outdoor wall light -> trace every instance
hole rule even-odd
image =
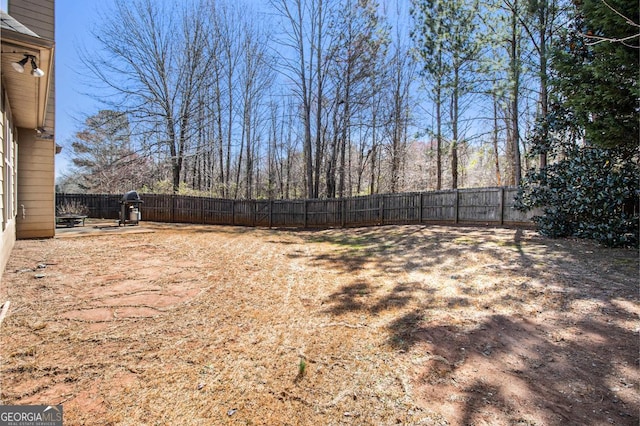
[[[41,77],[45,75],[44,71],[39,68],[38,67],[35,61],[35,56],[31,55],[25,54],[25,57],[21,60],[17,62],[12,62],[11,64],[15,71],[20,72],[18,73],[23,73],[25,69],[25,66],[29,60],[31,62],[32,70],[30,74],[35,77]]]
[[[32,56],[31,58],[31,62],[32,68],[31,75],[35,77],[43,77],[45,74],[45,72],[37,66],[35,61],[35,57]]]
[[[12,62],[11,64],[15,71],[22,73],[24,72],[24,66],[27,62],[29,60],[29,56],[27,55],[25,55],[25,56],[21,61],[17,62]]]

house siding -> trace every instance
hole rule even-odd
[[[51,138],[42,139],[33,129],[18,128],[18,144],[20,155],[18,159],[18,212],[16,220],[16,235],[18,239],[29,238],[46,238],[55,236],[55,140]],[[43,38],[55,41],[55,0],[8,0],[8,13],[14,18]],[[50,77],[51,82],[44,127],[50,135],[54,135],[55,111],[55,92],[54,81],[55,57]]]
[[[54,0],[9,0],[8,5],[8,13],[14,18],[41,37],[52,40],[54,40],[54,19],[55,13]]]
[[[18,199],[19,206],[16,224],[17,239],[29,238],[46,238],[55,236],[55,203],[54,190],[55,172],[54,167],[55,145],[54,140],[38,139],[36,131],[20,128],[19,132],[18,145],[21,154],[18,161]],[[30,155],[24,155],[26,151]]]

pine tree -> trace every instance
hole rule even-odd
[[[77,169],[74,182],[84,191],[96,193],[120,193],[139,188],[146,183],[150,177],[149,168],[146,160],[138,155],[131,147],[129,122],[125,114],[109,110],[104,110],[86,119],[84,128],[77,133],[71,144],[73,154],[72,163]]]
[[[576,0],[576,9],[572,24],[554,53],[553,61],[556,77],[553,82],[556,95],[556,103],[562,103],[574,116],[576,121],[584,130],[584,138],[590,144],[605,147],[637,145],[640,132],[640,111],[638,107],[640,96],[640,68],[638,64],[640,37],[638,25],[640,21],[638,3],[625,0],[605,1],[597,0]]]
[[[442,138],[442,107],[447,99],[449,103],[451,135],[451,158],[452,188],[458,188],[458,150],[464,139],[459,130],[461,112],[460,103],[462,98],[472,91],[474,66],[480,51],[480,45],[477,38],[479,5],[477,0],[468,2],[460,0],[413,0],[411,14],[414,20],[414,28],[411,35],[415,43],[418,54],[423,63],[423,71],[433,83],[434,94],[433,99],[436,106],[437,125],[436,136],[438,144],[438,157]],[[440,170],[436,173],[440,176]]]

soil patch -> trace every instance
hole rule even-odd
[[[227,227],[145,224],[143,232],[83,232],[54,239],[18,241],[2,279],[0,301],[11,300],[10,310],[0,328],[0,402],[4,404],[64,404],[65,423],[107,425],[169,424],[338,425],[483,425],[638,425],[640,413],[638,251],[604,248],[581,240],[549,240],[528,230],[433,226],[395,226],[315,231],[289,231]]]

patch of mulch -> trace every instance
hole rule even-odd
[[[638,253],[632,250],[606,249],[584,240],[548,240],[529,230],[434,226],[410,226],[302,231],[144,224],[145,232],[119,232],[17,242],[0,284],[0,302],[11,300],[10,310],[0,328],[0,399],[2,404],[64,404],[65,424],[134,425],[142,424],[365,425],[373,424],[442,425],[638,425],[640,411]]]

